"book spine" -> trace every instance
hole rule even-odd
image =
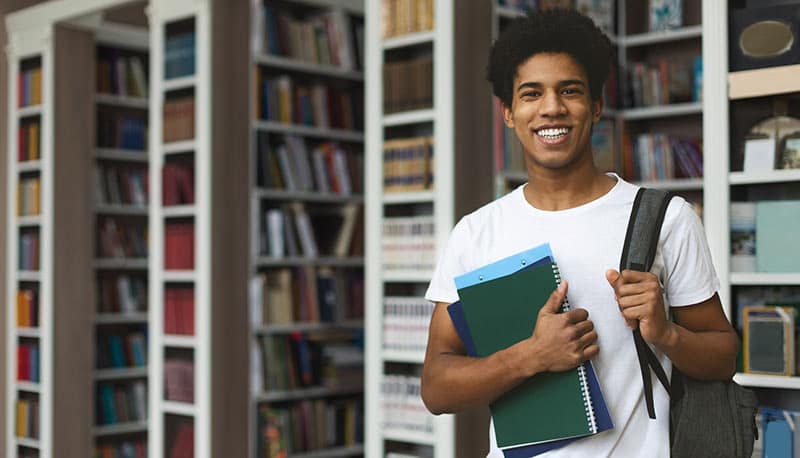
[[[581,396],[583,401],[589,432],[592,434],[598,433],[598,429],[592,401],[589,391],[589,387],[586,373],[585,362],[576,367],[579,378],[581,387]],[[561,282],[561,277],[560,270],[555,262],[551,264],[556,284],[560,286]],[[570,308],[568,298],[565,298],[561,308],[562,312],[568,311]]]

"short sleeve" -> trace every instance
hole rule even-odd
[[[662,252],[666,271],[666,281],[665,286],[668,302],[673,307],[693,305],[704,301],[710,298],[719,290],[720,284],[713,264],[704,229],[698,216],[687,202],[680,198],[680,204],[663,242]]]
[[[470,236],[469,223],[465,217],[460,220],[453,229],[444,249],[439,258],[431,281],[425,294],[425,298],[429,301],[451,303],[459,299],[454,281],[455,277],[467,271],[464,256],[469,243]]]

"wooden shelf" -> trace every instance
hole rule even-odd
[[[401,283],[405,282],[414,283],[426,283],[430,282],[433,275],[433,271],[384,271],[382,276],[384,282],[390,282]]]
[[[94,260],[93,265],[94,269],[117,270],[147,270],[148,266],[148,260],[145,258],[99,258]]]
[[[183,205],[163,206],[161,211],[163,217],[168,218],[178,218],[191,217],[195,216],[197,210],[195,204],[186,204],[188,205]]]
[[[384,349],[382,355],[384,361],[401,363],[422,364],[425,358],[425,353],[423,352],[414,351],[392,350]]]
[[[434,43],[435,37],[435,33],[432,31],[422,31],[409,34],[387,38],[384,39],[383,44],[383,49],[388,50]]]
[[[162,88],[164,92],[174,91],[182,89],[192,88],[196,85],[197,81],[195,75],[181,77],[168,79],[162,82]]]
[[[432,109],[422,109],[418,110],[383,115],[383,125],[386,127],[390,127],[434,122],[435,116],[435,111]]]
[[[359,204],[364,202],[364,195],[343,195],[331,193],[326,193],[302,191],[295,191],[268,189],[260,188],[253,192],[254,196],[259,199],[290,201],[298,201],[318,203],[328,203],[339,204],[354,203]]]
[[[702,114],[702,102],[692,102],[688,103],[661,105],[624,109],[619,112],[622,118],[629,121],[636,120],[656,119],[661,118],[701,114]]]
[[[295,71],[330,78],[335,78],[354,81],[363,81],[364,76],[362,72],[350,70],[334,66],[303,61],[286,57],[262,54],[254,57],[255,63],[259,65],[268,66],[283,70]]]
[[[31,215],[29,216],[21,216],[17,217],[17,222],[18,226],[23,227],[27,227],[40,226],[42,221],[41,216],[39,215]]]
[[[18,172],[22,173],[31,172],[36,172],[41,170],[42,164],[41,160],[27,160],[29,161],[17,162],[16,167]]]
[[[678,191],[684,191],[703,190],[704,183],[703,178],[691,178],[687,179],[679,179],[661,180],[636,182],[636,184],[640,186],[658,189]]]
[[[41,386],[39,382],[21,381],[17,381],[16,386],[17,390],[32,393],[41,393]]]
[[[435,192],[431,190],[432,191],[420,191],[398,192],[390,192],[388,193],[384,192],[383,197],[383,203],[386,204],[396,204],[394,205],[407,204],[424,203],[433,202],[435,198]]]
[[[162,151],[164,155],[178,154],[185,153],[191,153],[195,151],[196,145],[195,140],[191,139],[189,140],[185,140],[167,143],[162,145]]]
[[[765,172],[751,173],[753,172],[730,172],[729,179],[731,185],[765,184],[800,181],[800,169],[789,169],[785,170],[776,170]]]
[[[291,257],[277,258],[260,256],[256,260],[256,266],[260,268],[273,267],[300,266],[319,266],[342,267],[358,267],[363,266],[364,259],[360,257],[348,258],[324,257],[317,258],[305,257]]]
[[[318,138],[329,140],[333,140],[355,142],[364,142],[364,136],[363,132],[358,131],[318,127],[284,123],[276,121],[260,120],[255,120],[252,125],[256,130],[289,135],[295,135],[303,137]]]
[[[42,105],[32,105],[28,106],[17,108],[17,113],[19,117],[28,117],[42,114]]]
[[[161,406],[164,413],[178,415],[193,417],[197,414],[197,408],[194,404],[190,404],[182,402],[168,401],[161,401]]]
[[[800,377],[796,377],[768,375],[738,373],[734,376],[734,380],[741,385],[749,387],[766,388],[791,389],[795,390],[800,388]]]
[[[335,458],[351,456],[363,456],[364,452],[364,445],[355,445],[353,446],[348,446],[334,447],[313,451],[292,453],[291,458]]]
[[[40,449],[41,445],[39,439],[28,438],[16,437],[16,443],[20,446],[27,447],[25,448]]]
[[[95,315],[95,323],[99,325],[135,324],[146,324],[148,321],[148,313],[146,312],[126,313],[120,312],[118,313],[99,313]]]
[[[651,32],[626,36],[617,38],[617,42],[620,46],[627,47],[631,47],[644,46],[663,43],[668,43],[683,40],[701,38],[702,34],[702,25],[694,25],[670,30]]]
[[[433,433],[414,431],[410,431],[398,429],[390,429],[388,428],[383,430],[383,439],[388,440],[408,443],[412,444],[431,445],[435,445],[436,441],[435,433]]]
[[[729,72],[728,77],[728,97],[733,100],[747,98],[769,96],[800,91],[800,64],[773,67],[735,72]]]
[[[99,104],[110,105],[120,107],[143,109],[148,109],[149,105],[149,99],[147,98],[135,97],[119,95],[97,93],[99,94],[95,94],[95,102]]]
[[[41,338],[41,329],[38,327],[16,327],[16,334],[18,337],[29,338]]]
[[[134,422],[130,422],[113,424],[109,425],[95,426],[92,430],[92,434],[95,436],[105,436],[129,434],[146,433],[148,430],[148,423],[145,421],[138,421]]]
[[[94,209],[95,212],[100,214],[107,215],[132,216],[147,216],[149,212],[146,205],[138,206],[140,205],[126,204],[97,204]]]
[[[268,335],[285,334],[295,332],[309,332],[327,330],[338,330],[340,329],[355,330],[363,328],[363,321],[357,320],[358,321],[334,322],[321,322],[317,323],[309,322],[301,322],[281,324],[272,324],[260,326],[253,329],[253,333],[257,335]]]
[[[95,370],[94,379],[98,381],[114,380],[133,379],[146,378],[148,369],[146,365],[139,367],[131,367],[119,368],[99,369]]]
[[[195,336],[191,335],[187,336],[181,335],[164,335],[162,338],[162,343],[164,347],[185,348],[191,349],[196,347],[197,343]]]
[[[343,396],[359,394],[363,391],[363,386],[357,385],[356,386],[338,387],[320,387],[306,388],[291,390],[270,390],[262,393],[256,397],[256,402],[266,402],[287,401],[336,396]]]
[[[800,273],[750,273],[734,272],[730,274],[730,284],[740,286],[750,285],[754,286],[763,285],[800,285]]]
[[[148,152],[143,150],[132,150],[112,148],[97,148],[95,151],[95,158],[99,160],[111,160],[115,161],[138,162],[146,163],[149,161]]]

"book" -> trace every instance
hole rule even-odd
[[[448,310],[468,353],[474,356],[483,357],[510,346],[531,335],[540,308],[561,281],[548,244],[544,244],[456,277],[455,282],[459,292],[460,301],[450,304]],[[530,456],[565,445],[573,440],[613,428],[594,370],[589,362],[573,370],[555,373],[544,373],[533,377],[497,400],[490,406],[498,444],[507,457]],[[504,311],[498,313],[496,299],[501,294]],[[546,416],[531,415],[531,412],[552,412]]]
[[[796,229],[800,224],[800,200],[784,200],[780,201],[761,201],[756,204],[756,247],[755,251],[757,272],[798,272],[798,267],[797,261],[800,257],[800,246],[797,242]]]
[[[744,372],[748,373],[792,376],[795,371],[795,309],[791,307],[765,306],[744,306],[743,311],[743,346]]]

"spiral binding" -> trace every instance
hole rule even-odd
[[[581,363],[576,369],[580,380],[581,390],[581,395],[583,400],[584,408],[588,422],[589,432],[593,434],[598,432],[596,418],[591,397],[590,398],[589,392],[585,364]],[[554,263],[551,264],[555,280],[557,285],[560,286],[561,282],[561,275],[558,266]],[[566,296],[561,307],[562,312],[567,312],[570,308],[569,302]]]

